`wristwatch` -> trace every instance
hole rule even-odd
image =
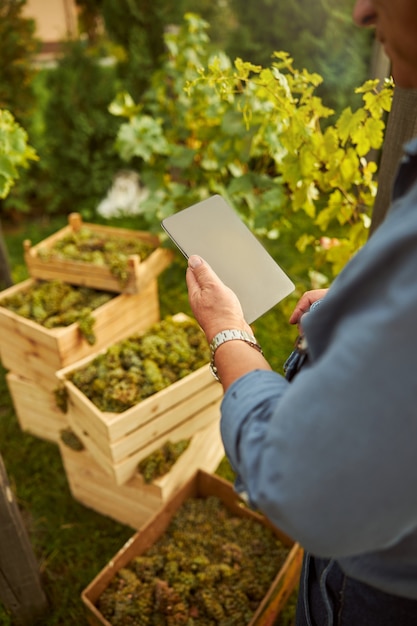
[[[227,329],[216,334],[210,343],[211,357],[210,366],[210,370],[215,379],[220,382],[220,381],[214,361],[215,352],[219,346],[226,342],[233,340],[240,340],[245,342],[263,354],[262,348],[261,347],[254,336],[243,330],[235,329]]]

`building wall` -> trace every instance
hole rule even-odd
[[[52,52],[59,48],[59,42],[66,39],[75,37],[77,34],[77,11],[75,0],[27,0],[21,15],[35,20],[36,24],[36,36],[43,42],[43,53]]]

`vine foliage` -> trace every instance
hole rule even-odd
[[[15,119],[11,112],[5,109],[0,109],[0,198],[5,198],[19,177],[20,169],[29,167],[30,162],[39,159],[33,147],[29,145],[26,131]]]
[[[157,228],[163,217],[217,192],[233,205],[257,236],[272,240],[289,231],[296,233],[296,246],[301,253],[312,245],[318,263],[334,276],[367,238],[371,210],[376,193],[377,162],[371,158],[383,143],[386,113],[390,110],[393,84],[387,80],[382,86],[375,80],[367,81],[356,90],[362,97],[362,106],[355,110],[346,107],[337,117],[316,93],[323,78],[318,74],[295,68],[292,58],[285,52],[275,52],[270,67],[263,67],[237,59],[233,62],[223,53],[212,56],[209,51],[206,22],[194,14],[187,14],[180,31],[166,35],[167,55],[161,71],[155,73],[151,87],[140,103],[135,103],[128,93],[120,93],[110,107],[111,113],[128,119],[120,126],[116,146],[122,158],[138,169],[151,194],[143,204],[144,214],[151,228]]]

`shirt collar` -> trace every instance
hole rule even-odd
[[[406,143],[404,147],[404,151],[405,155],[412,156],[417,156],[417,137],[414,137],[414,138]]]
[[[404,153],[399,166],[398,172],[394,180],[393,193],[393,201],[405,194],[416,181],[417,179],[417,136],[404,145]]]

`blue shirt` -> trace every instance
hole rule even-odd
[[[348,575],[389,593],[417,599],[417,142],[416,138],[407,145],[394,189],[395,197],[386,218],[366,244],[347,265],[334,282],[320,306],[303,318],[303,327],[309,346],[310,365],[301,371],[291,383],[276,372],[256,370],[238,379],[227,391],[222,403],[221,431],[227,455],[252,504],[307,550],[317,556],[335,558]]]

